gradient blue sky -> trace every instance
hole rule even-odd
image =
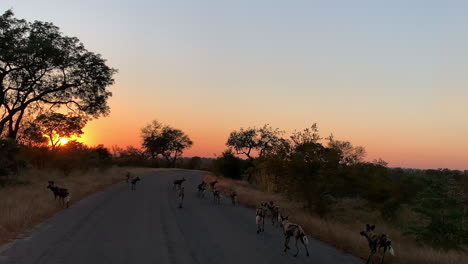
[[[67,35],[79,37],[88,49],[102,54],[112,66],[119,69],[110,103],[112,110],[111,116],[91,122],[87,127],[84,139],[88,144],[123,145],[139,145],[138,129],[153,118],[183,129],[194,139],[196,145],[186,154],[209,156],[222,151],[229,132],[240,127],[257,126],[267,123],[290,132],[307,127],[316,121],[324,137],[332,132],[338,137],[366,147],[369,161],[380,156],[392,166],[427,168],[447,167],[468,170],[468,1],[201,1],[41,1],[1,0],[0,7],[3,11],[11,7],[19,18],[54,22]]]

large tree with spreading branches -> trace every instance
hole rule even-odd
[[[141,130],[141,134],[143,141],[143,147],[148,154],[153,158],[157,158],[159,155],[166,159],[168,163],[174,166],[178,157],[179,157],[183,154],[184,150],[190,148],[193,144],[193,142],[182,130],[174,128],[170,126],[164,125],[155,120],[146,126]]]
[[[112,93],[107,88],[114,83],[113,76],[117,71],[106,65],[106,61],[98,54],[88,51],[76,37],[69,37],[60,32],[59,28],[51,23],[38,21],[30,22],[16,18],[11,10],[7,10],[0,18],[0,135],[15,139],[21,127],[23,118],[32,111],[55,111],[66,110],[78,115],[96,118],[109,113],[109,107],[106,102]]]

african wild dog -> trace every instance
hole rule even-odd
[[[199,198],[200,197],[203,198],[205,194],[206,187],[206,183],[204,182],[203,182],[199,184],[197,188],[198,190],[197,194]]]
[[[220,191],[219,191],[215,189],[213,191],[213,198],[215,203],[220,204]]]
[[[273,201],[268,202],[270,203],[265,203],[265,206],[269,211],[271,215],[272,223],[273,226],[276,226],[277,221],[279,225],[280,220],[279,217],[279,208],[275,206]]]
[[[256,216],[257,234],[258,234],[265,231],[264,228],[264,223],[267,209],[266,208],[266,203],[261,203],[261,206],[256,209]]]
[[[233,205],[236,205],[237,203],[237,195],[236,191],[232,191],[230,194],[231,201]]]
[[[54,186],[54,181],[48,181],[48,184],[47,189],[50,189],[52,192],[56,201],[56,198],[57,200],[58,194],[56,190],[58,187]]]
[[[388,250],[390,254],[394,256],[395,254],[390,240],[387,235],[383,234],[376,235],[374,232],[375,228],[375,225],[372,225],[366,224],[366,231],[362,231],[361,230],[360,235],[365,237],[367,239],[370,251],[370,254],[367,260],[366,264],[369,264],[371,259],[374,254],[378,251],[380,252],[380,249],[383,248],[383,254],[381,260],[381,264],[382,262],[383,264],[386,251]]]
[[[126,183],[129,184],[130,182],[131,175],[130,172],[127,171],[126,174]]]
[[[182,208],[183,204],[184,196],[185,196],[184,191],[184,187],[180,187],[178,193],[179,191],[178,195],[179,201],[179,208]]]
[[[178,190],[182,187],[182,183],[187,180],[183,177],[183,178],[178,180],[174,180],[173,185],[174,185],[174,189],[177,190]]]
[[[301,227],[300,225],[289,222],[288,217],[289,216],[283,217],[281,215],[281,221],[280,226],[282,227],[285,238],[285,240],[284,247],[285,245],[284,252],[286,252],[289,248],[289,241],[292,236],[296,239],[296,254],[294,255],[296,258],[299,252],[298,245],[298,241],[299,239],[304,246],[306,251],[307,256],[309,256],[308,247],[307,249],[308,240],[306,235],[304,231]]]
[[[54,181],[48,181],[49,184],[48,184],[47,188],[49,189],[53,192],[55,200],[58,198],[56,197],[58,197],[62,204],[68,208],[71,197],[70,193],[69,193],[68,189],[62,188],[59,187],[54,185]]]
[[[271,209],[272,219],[272,224],[273,226],[277,226],[277,223],[279,227],[280,223],[280,219],[281,220],[279,216],[279,207],[275,206]]]
[[[132,183],[131,187],[131,190],[136,190],[136,183],[141,180],[138,176],[136,177],[135,178],[131,180],[131,185]]]

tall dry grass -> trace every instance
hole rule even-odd
[[[238,193],[238,202],[246,206],[253,208],[259,206],[261,202],[268,201],[274,201],[281,209],[281,214],[289,216],[290,220],[301,225],[309,235],[329,244],[343,251],[364,259],[367,259],[369,252],[367,241],[358,233],[363,230],[366,223],[364,219],[368,219],[371,224],[376,224],[376,228],[377,232],[386,233],[392,240],[392,244],[397,254],[393,257],[387,253],[384,263],[405,264],[455,264],[468,263],[468,255],[465,253],[453,251],[446,252],[427,247],[422,247],[409,237],[403,236],[401,231],[380,221],[376,216],[358,207],[340,211],[340,216],[323,219],[306,211],[303,205],[299,203],[290,201],[281,195],[263,192],[256,189],[252,186],[245,182],[222,178],[218,178],[218,183],[215,187],[226,195],[233,189]],[[212,175],[207,175],[204,180],[209,182],[214,180],[216,177]]]
[[[0,245],[18,237],[24,231],[48,218],[57,212],[64,209],[59,201],[55,201],[52,192],[46,188],[48,180],[55,181],[56,185],[69,189],[71,196],[71,206],[81,199],[112,184],[124,180],[126,171],[138,175],[150,170],[142,168],[119,168],[115,167],[104,170],[97,169],[86,172],[73,172],[67,176],[56,170],[30,170],[18,175],[18,182],[22,182],[25,184],[18,184],[3,188],[0,188]]]

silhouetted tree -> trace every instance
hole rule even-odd
[[[47,144],[48,140],[44,135],[41,130],[40,126],[37,123],[33,122],[27,122],[23,127],[23,129],[17,139],[19,143],[20,143],[27,146],[44,146]]]
[[[60,145],[60,139],[69,137],[74,136],[79,136],[83,134],[82,128],[86,125],[86,119],[79,116],[69,116],[59,113],[48,113],[39,115],[35,120],[31,129],[27,128],[34,137],[37,137],[37,134],[41,134],[48,139],[48,141],[53,148],[54,148]],[[39,131],[30,131],[35,128]]]
[[[299,145],[311,143],[316,143],[320,141],[322,139],[319,134],[318,127],[316,123],[315,123],[309,128],[307,128],[301,131],[295,131],[290,138],[294,144],[295,146]]]
[[[181,156],[184,150],[191,147],[193,143],[190,139],[184,132],[179,129],[176,129],[169,126],[165,126],[160,123],[156,121],[152,121],[151,123],[143,128],[141,133],[143,140],[143,147],[150,155],[153,159],[158,157],[159,154],[168,161],[171,165],[175,165],[177,158]]]
[[[19,147],[15,141],[10,139],[0,139],[0,186],[4,185],[6,178],[11,175],[17,172],[18,166],[18,159],[17,157],[19,153]]]
[[[226,177],[237,179],[240,179],[243,172],[246,166],[246,161],[239,158],[235,156],[231,149],[227,149],[229,150],[224,151],[221,156],[214,160],[212,166],[215,173],[218,173]]]
[[[75,37],[68,37],[63,35],[56,26],[51,23],[38,21],[30,22],[15,18],[12,10],[7,10],[0,18],[0,134],[16,140],[24,116],[30,108],[56,110],[66,108],[78,114],[94,117],[105,115],[110,111],[106,100],[112,95],[106,88],[115,82],[112,77],[116,70],[107,66],[104,59],[100,55],[86,50],[81,42]]]
[[[341,164],[350,165],[356,164],[362,161],[366,154],[364,147],[358,146],[354,146],[348,141],[335,140],[333,135],[331,135],[327,138],[328,142],[328,146],[336,150],[340,153],[341,157]]]
[[[235,131],[231,132],[227,141],[226,145],[233,148],[237,154],[243,154],[248,158],[252,160],[252,151],[258,151],[260,156],[274,148],[272,147],[280,141],[280,136],[283,132],[278,129],[274,129],[267,124],[260,128],[249,128],[245,129],[241,128],[239,131]]]

